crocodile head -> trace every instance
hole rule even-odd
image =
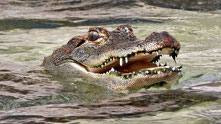
[[[121,25],[113,31],[109,31],[104,28],[98,27],[92,27],[85,35],[73,37],[67,44],[58,49],[54,51],[52,55],[45,57],[42,65],[47,66],[58,66],[64,63],[69,63],[74,66],[77,70],[81,70],[91,75],[96,75],[100,78],[105,78],[109,80],[112,85],[111,88],[114,89],[128,89],[156,83],[159,82],[165,82],[170,81],[176,79],[182,67],[173,67],[169,65],[157,65],[156,62],[159,61],[162,55],[169,55],[175,60],[179,52],[180,48],[180,43],[174,38],[166,32],[157,33],[155,32],[151,33],[145,40],[140,40],[136,38],[133,33],[133,30],[130,25]]]

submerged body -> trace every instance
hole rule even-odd
[[[144,40],[139,40],[134,36],[132,28],[128,25],[120,25],[116,30],[112,31],[108,31],[104,28],[96,27],[90,28],[87,34],[80,36],[76,36],[71,39],[67,44],[58,49],[54,51],[52,55],[45,57],[43,64],[46,67],[51,68],[61,66],[65,63],[69,63],[72,68],[68,68],[68,69],[82,73],[89,76],[88,78],[96,80],[104,86],[108,87],[108,88],[117,90],[134,88],[152,84],[160,82],[169,82],[173,81],[178,77],[178,73],[180,72],[182,67],[173,67],[166,64],[164,65],[157,65],[156,63],[162,55],[169,55],[175,60],[179,52],[180,48],[180,43],[166,32],[156,33],[154,32]]]

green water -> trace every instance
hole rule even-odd
[[[167,31],[177,39],[181,44],[181,50],[177,60],[177,65],[183,65],[182,77],[174,87],[175,88],[182,88],[195,83],[219,81],[221,80],[221,11],[205,12],[197,12],[180,10],[157,8],[153,7],[148,9],[156,16],[141,16],[142,19],[154,20],[153,22],[149,21],[136,21],[129,22],[133,28],[136,36],[141,39],[145,38],[154,31],[156,32]],[[34,67],[38,68],[42,62],[44,57],[49,55],[57,48],[64,44],[74,36],[85,34],[90,26],[101,26],[106,28],[111,31],[121,24],[125,24],[121,21],[120,23],[85,23],[73,24],[69,22],[53,22],[45,20],[22,20],[14,21],[14,19],[1,21],[2,26],[0,28],[0,60],[15,63],[21,65]],[[160,113],[155,116],[146,116],[138,118],[112,119],[99,121],[99,123],[126,123],[132,122],[137,123],[143,123],[147,121],[154,123],[158,123],[163,122],[168,124],[174,122],[195,124],[221,123],[221,113],[220,100],[211,102],[207,102],[193,106],[174,112],[164,112]],[[43,97],[29,101],[17,102],[9,98],[9,102],[3,105],[5,110],[20,107],[32,106],[45,104],[58,103],[72,103],[99,100],[113,95],[113,93],[100,87],[88,84],[81,79],[77,79],[72,82],[63,82],[58,76],[57,83],[63,87],[58,94]],[[169,63],[173,65],[175,63],[166,57],[163,61],[170,61]]]

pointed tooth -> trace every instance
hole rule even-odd
[[[176,65],[176,58],[177,54],[174,52],[170,54],[171,57],[172,55],[172,57],[175,62]]]
[[[112,67],[110,71],[113,72],[116,70]]]
[[[182,66],[179,66],[177,70],[180,72],[182,71]]]
[[[138,71],[139,74],[143,73],[141,72],[143,71]]]
[[[125,57],[125,63],[128,63],[128,57]]]
[[[120,66],[124,65],[123,64],[123,58],[120,58]]]
[[[162,72],[166,72],[166,69],[163,69]]]
[[[102,68],[105,66],[102,64],[101,67]]]
[[[136,72],[132,72],[132,75],[136,75],[138,73]]]
[[[123,77],[127,79],[128,77],[128,75],[123,75]]]
[[[175,56],[172,56],[173,59],[176,65],[176,60]]]
[[[175,71],[176,69],[176,67],[174,67],[173,66],[172,71]]]
[[[156,51],[156,54],[159,55],[158,51]]]
[[[146,76],[148,74],[150,74],[150,71],[145,71]]]

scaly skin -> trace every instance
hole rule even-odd
[[[171,82],[177,78],[178,74],[181,70],[181,67],[173,67],[166,65],[162,66],[158,66],[154,63],[159,60],[160,56],[165,54],[171,56],[175,60],[179,52],[180,47],[180,43],[166,32],[157,33],[155,32],[151,33],[145,40],[139,40],[134,36],[132,28],[128,25],[121,25],[115,30],[110,32],[105,29],[100,27],[96,27],[90,28],[87,34],[80,36],[76,36],[71,39],[67,44],[58,49],[54,51],[52,55],[44,58],[42,65],[48,68],[52,68],[56,66],[62,66],[65,62],[74,63],[81,66],[85,70],[84,72],[89,76],[102,82],[103,81],[108,80],[105,86],[111,89],[121,90],[122,89],[129,89],[143,86],[160,82]],[[73,71],[79,71],[79,68],[74,67]]]

